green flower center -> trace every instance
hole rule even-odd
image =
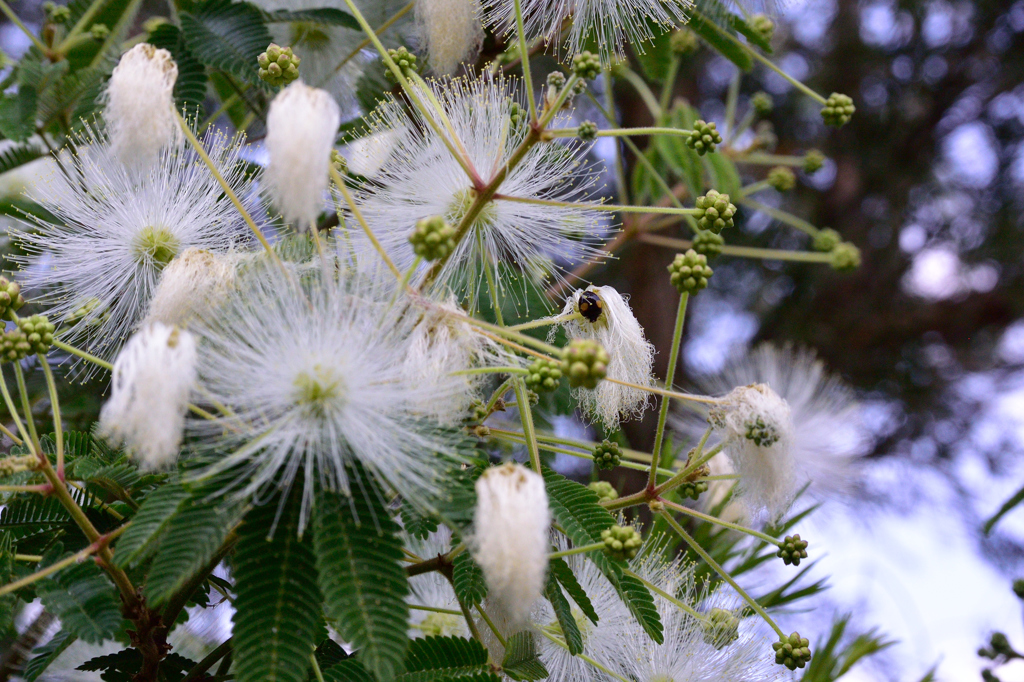
[[[473,189],[459,190],[455,195],[444,216],[452,226],[459,226],[473,204],[477,195]],[[497,216],[497,208],[494,202],[490,201],[483,206],[473,222],[472,227],[485,227],[494,223]]]
[[[322,417],[333,407],[337,407],[344,403],[344,385],[340,378],[336,377],[332,371],[318,364],[313,367],[312,372],[301,372],[295,380],[294,404],[307,409],[315,416]]]
[[[132,242],[132,253],[136,261],[140,264],[147,265],[152,264],[157,270],[161,270],[177,256],[180,250],[180,241],[168,228],[157,226],[148,226],[138,232]]]
[[[426,636],[451,636],[459,634],[462,630],[461,626],[464,621],[461,616],[456,616],[452,614],[438,613],[431,613],[419,623],[413,627],[419,630]]]

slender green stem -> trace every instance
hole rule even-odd
[[[399,289],[403,290],[407,287],[412,276],[421,264],[423,259],[422,256],[416,256],[413,262],[407,270],[403,273],[400,284]]]
[[[470,375],[494,374],[526,375],[530,372],[524,368],[516,367],[483,367],[481,368],[474,368],[452,372],[453,375],[465,376]]]
[[[660,120],[662,111],[658,101],[645,81],[631,69],[621,65],[617,71],[618,75],[626,80],[638,93],[650,112],[654,120]]]
[[[486,645],[468,607],[461,601],[459,601],[459,607],[466,621],[468,627],[474,639],[475,639],[486,647]]]
[[[374,32],[375,36],[379,36],[391,27],[395,23],[413,9],[415,5],[415,0],[407,4],[377,28]],[[333,73],[340,71],[345,65],[359,54],[367,47],[371,45],[371,38],[366,38],[355,47],[335,68]],[[321,87],[327,82],[325,80]]]
[[[726,142],[727,145],[731,146],[734,141],[736,140],[752,125],[756,118],[756,112],[751,109],[734,129],[730,129]]]
[[[704,452],[692,462],[687,464],[680,472],[667,481],[657,486],[654,491],[655,496],[660,496],[687,481],[689,476],[715,456],[720,453],[723,447],[722,442],[705,453]]]
[[[547,127],[562,108],[565,103],[573,93],[576,85],[581,78],[573,72],[569,77],[559,93],[554,103],[546,107],[542,117],[536,124],[534,129],[540,132],[546,131]]]
[[[0,492],[17,493],[32,493],[49,494],[49,485],[0,485]]]
[[[739,257],[814,263],[828,263],[832,260],[828,253],[820,252],[810,252],[726,245],[722,245],[722,254]],[[644,242],[663,246],[677,250],[685,250],[692,247],[692,241],[681,240],[650,234],[643,234],[638,238]]]
[[[43,369],[48,389],[50,395],[56,441],[56,454],[57,464],[56,469],[59,476],[63,476],[64,468],[64,444],[62,423],[60,405],[56,385],[52,371],[45,355],[39,353],[37,357]]]
[[[325,682],[323,674],[316,659],[315,653],[310,654],[311,665],[314,676],[317,682]]]
[[[733,157],[737,163],[743,163],[761,165],[781,165],[795,167],[802,167],[805,162],[803,157],[783,155],[778,155],[762,153],[753,153],[746,155]]]
[[[676,79],[682,59],[681,55],[673,53],[669,65],[668,71],[665,78],[659,102],[660,108],[663,115],[669,110]]]
[[[537,432],[538,441],[565,445],[591,451],[596,447],[597,443],[589,441],[583,441],[558,437],[551,434]],[[623,448],[622,453],[628,457],[645,462],[650,462],[652,455],[634,450]],[[521,437],[524,435],[511,431],[505,431],[492,428],[492,432],[496,432]],[[647,467],[643,467],[645,471]]]
[[[740,198],[744,198],[753,194],[772,188],[772,185],[766,179],[749,184],[739,189],[738,195]]]
[[[0,9],[33,43],[42,53],[46,57],[52,54],[50,49],[33,33],[29,30],[17,15],[4,0],[0,0]]]
[[[617,204],[585,202],[573,202],[537,199],[499,194],[495,194],[494,199],[504,201],[556,207],[568,207],[599,211],[629,213],[681,215],[696,215],[700,209],[647,206],[637,206]]]
[[[537,328],[550,325],[559,324],[575,320],[584,319],[581,313],[573,313],[569,315],[557,315],[515,325],[509,326],[508,329],[516,331],[520,331]]]
[[[580,659],[609,676],[619,680],[619,682],[632,682],[632,681],[613,671],[597,661],[585,654],[582,653],[577,655]],[[539,628],[539,632],[545,637],[555,644],[567,650],[569,649],[568,645],[561,639],[554,636],[548,632],[543,628]]]
[[[502,311],[494,278],[491,272],[491,264],[484,248],[483,235],[481,231],[477,232],[478,247],[480,251],[482,264],[487,284],[492,307],[498,325],[504,327],[505,325],[503,318]]]
[[[462,611],[433,607],[422,605],[409,604],[409,608],[414,610],[452,615],[462,616],[464,615]]]
[[[738,68],[730,82],[727,93],[725,123],[725,130],[727,134],[733,130],[741,77],[741,73]]]
[[[487,625],[503,647],[507,646],[507,641],[496,626],[496,625],[481,606],[478,603],[475,608]]]
[[[689,136],[693,131],[689,130],[664,127],[641,127],[637,128],[616,128],[601,130],[597,131],[597,137],[616,137],[639,136],[650,136],[661,135],[685,137]],[[553,137],[574,137],[578,135],[579,127],[573,128],[550,129],[547,134]]]
[[[734,524],[713,516],[705,514],[680,504],[665,500],[661,500],[667,507],[679,512],[712,524],[718,525],[739,532],[749,535],[770,544],[781,546],[782,542],[778,539],[750,528],[738,524]]]
[[[0,366],[0,386],[6,406],[18,430],[22,437],[23,442],[32,443],[31,439],[20,418],[8,388],[5,377],[2,370],[2,366]]]
[[[541,474],[541,464],[538,445],[532,416],[532,412],[526,390],[524,379],[517,377],[512,380],[515,391],[526,442],[532,465],[537,474]]]
[[[817,235],[820,231],[816,226],[793,215],[787,212],[770,207],[748,198],[739,198],[739,203],[748,207],[762,212],[779,221],[801,230],[813,237]]]
[[[23,412],[24,413],[30,439],[37,453],[41,452],[38,435],[35,424],[26,384],[20,362],[13,362],[13,366]]]
[[[105,548],[108,542],[122,533],[128,528],[127,524],[104,536],[103,541],[92,541],[90,545],[76,553],[30,575],[16,581],[0,587],[0,596],[7,594],[22,588],[80,561],[86,557]]]
[[[192,668],[181,682],[197,682],[201,679],[205,678],[204,673],[218,661],[232,651],[232,638],[228,638],[205,657]]]
[[[57,47],[56,51],[61,54],[66,54],[73,40],[87,28],[99,12],[106,4],[106,0],[93,0],[88,8],[75,24]]]
[[[530,346],[556,357],[560,357],[561,353],[560,349],[552,345],[505,327],[495,325],[461,314],[452,313],[453,316],[469,325],[490,331],[500,336],[510,339],[518,341],[525,345]]]
[[[741,596],[755,612],[763,618],[777,633],[783,639],[786,635],[770,617],[762,606],[747,593],[704,549],[682,527],[669,512],[663,511],[659,514],[687,544]]]
[[[122,38],[128,31],[129,25],[134,23],[142,0],[130,0],[120,13],[120,17],[113,27],[111,25],[109,34],[102,44],[89,64],[89,68],[95,68],[105,60],[110,59],[112,49],[116,46],[121,47]],[[125,41],[130,44],[123,49],[128,50],[131,46],[131,41]],[[144,38],[142,34],[133,40]]]
[[[330,173],[336,187],[338,188],[350,209],[381,258],[397,279],[401,280],[403,276],[386,252],[367,222],[347,187],[345,181],[332,163],[330,167]]]
[[[549,554],[548,559],[550,560],[583,553],[599,550],[603,550],[606,545],[602,542],[592,544],[555,552]]]
[[[0,432],[10,438],[15,445],[22,445],[24,441],[12,432],[4,425],[0,423]]]
[[[531,122],[537,122],[538,116],[530,65],[530,57],[526,42],[525,33],[524,21],[521,4],[523,0],[514,0],[514,9],[516,25],[516,31],[520,54],[521,66],[523,74],[524,84],[527,94]]]
[[[39,563],[42,559],[41,555],[15,554],[13,558],[17,561],[22,561],[30,563]]]
[[[613,379],[607,377],[603,380],[620,385],[675,399],[714,405],[721,403],[720,399],[707,396],[677,392],[650,386],[645,386],[629,382]]]
[[[688,614],[702,621],[706,620],[706,618],[684,602],[678,599],[651,582],[639,575],[628,569],[624,569],[624,573],[638,580],[654,592],[661,596],[675,605]]]
[[[554,453],[563,454],[587,460],[593,461],[593,454],[586,452],[580,452],[544,443],[539,441],[538,447],[542,450]],[[518,444],[525,444],[525,438],[519,434],[498,429],[491,427],[491,435]],[[649,465],[641,464],[636,462],[620,461],[619,466],[628,469],[647,472],[649,469]],[[668,469],[660,468],[657,470],[659,475],[669,477],[673,476],[676,472]]]
[[[113,371],[113,364],[102,359],[85,351],[72,346],[57,339],[53,339],[53,346],[87,361],[109,371]]]
[[[689,294],[684,291],[680,296],[665,380],[665,387],[672,388],[674,381],[674,376],[678,362]],[[652,460],[648,480],[648,486],[653,488],[656,484],[657,467],[660,461],[669,407],[669,401],[668,397],[662,397],[652,454]]]
[[[205,133],[208,128],[215,123],[218,118],[237,102],[240,98],[238,94],[232,93],[229,97],[225,98],[219,108],[212,113],[200,127],[200,134]],[[250,87],[248,83],[244,85],[246,89]]]
[[[510,377],[503,382],[495,391],[492,395],[485,407],[485,410],[488,416],[492,413],[501,397],[508,391],[512,384],[512,378]]]

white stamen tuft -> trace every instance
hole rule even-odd
[[[484,37],[483,28],[481,24],[479,0],[419,0],[415,7],[417,20],[422,38],[426,44],[433,70],[437,74],[449,74],[454,72],[462,62],[474,57],[478,51]]]
[[[225,298],[234,282],[235,276],[235,263],[232,257],[196,248],[188,248],[170,262],[163,271],[149,308],[147,320],[185,327],[196,313],[215,306]]]
[[[474,519],[474,531],[472,540],[473,556],[483,570],[489,593],[489,599],[495,601],[508,620],[513,632],[520,629],[526,622],[532,606],[542,593],[548,561],[550,515],[544,482],[540,475],[520,465],[510,463],[487,469],[475,484],[478,498]]]
[[[144,468],[159,468],[173,462],[179,451],[190,392],[195,382],[197,356],[195,339],[189,332],[156,322],[143,328],[127,342],[114,363],[110,397],[100,413],[100,432],[108,439],[125,447],[140,460]]]
[[[336,134],[340,124],[340,108],[328,92],[305,85],[301,80],[293,83],[279,93],[271,103],[267,118],[267,132],[265,144],[271,158],[264,174],[271,198],[286,220],[299,230],[308,229],[316,219],[325,204],[325,192],[328,186],[330,158]]]
[[[174,142],[180,134],[173,95],[173,90],[178,74],[178,69],[169,52],[143,42],[125,53],[113,71],[106,90],[104,115],[113,155],[126,165],[136,170],[144,169],[155,163],[160,152]]]

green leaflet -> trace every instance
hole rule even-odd
[[[408,581],[401,563],[402,553],[396,525],[389,517],[368,474],[358,470],[353,479],[363,481],[367,493],[347,498],[334,492],[320,491],[315,502],[315,517],[313,533],[320,587],[324,596],[324,611],[343,638],[359,650],[359,661],[380,680],[390,680],[399,673],[408,643],[406,628],[408,609],[404,599],[408,592]]]
[[[205,67],[188,48],[181,31],[173,24],[163,23],[150,33],[148,42],[156,47],[170,51],[178,68],[178,76],[174,88],[174,98],[179,109],[185,108],[189,115],[201,115],[203,102],[206,95],[207,77]]]
[[[65,632],[91,644],[97,644],[112,637],[122,626],[123,621],[120,610],[120,601],[113,585],[92,559],[59,571],[36,584],[36,591],[47,610],[61,621],[62,628]]]
[[[406,672],[396,678],[396,682],[438,682],[454,680],[461,682],[496,682],[497,678],[488,665],[487,650],[476,640],[454,637],[439,637],[435,636],[412,640],[405,662]]]
[[[76,641],[77,637],[62,629],[45,645],[33,649],[33,656],[26,664],[21,674],[25,682],[34,682],[57,658],[65,650]]]
[[[328,668],[322,670],[323,676],[325,682],[374,682],[374,679],[358,661],[353,658],[349,658],[338,663]]]
[[[321,7],[321,8],[291,11],[287,10],[279,10],[271,12],[263,11],[262,14],[265,21],[269,23],[300,22],[327,25],[343,26],[361,32],[361,28],[355,17],[348,13],[333,7]]]
[[[93,658],[79,666],[76,670],[89,671],[101,671],[101,678],[106,682],[133,682],[142,665],[142,655],[137,649],[125,649],[118,652]],[[179,682],[197,663],[176,653],[172,653],[161,660],[159,671],[159,679],[169,682]]]
[[[38,102],[38,92],[33,88],[24,84],[20,84],[17,93],[0,95],[0,132],[6,138],[19,142],[25,142],[34,132]]]
[[[747,72],[753,68],[753,62],[751,57],[744,49],[722,34],[728,30],[718,26],[709,19],[695,12],[688,26],[714,49],[731,61],[742,71]]]
[[[519,682],[528,682],[546,678],[549,674],[537,654],[533,633],[525,630],[514,634],[508,638],[502,665],[502,669],[506,676]]]
[[[263,21],[263,14],[250,4],[227,0],[210,0],[196,6],[194,12],[182,12],[180,18],[181,34],[188,49],[202,64],[227,72],[241,81],[267,92],[270,87],[258,78],[257,57],[271,43],[271,36]]]
[[[400,511],[403,527],[408,534],[413,538],[424,539],[431,533],[436,531],[438,527],[437,521],[419,513],[407,500],[401,506]]]
[[[475,562],[469,552],[463,552],[454,558],[452,581],[455,594],[459,601],[469,606],[481,603],[487,594],[487,588],[482,569]]]
[[[551,604],[569,651],[573,655],[577,655],[583,651],[583,638],[572,612],[572,607],[562,592],[554,573],[549,571],[545,592],[545,596]]]
[[[247,515],[239,533],[239,539],[232,566],[236,583],[233,650],[236,681],[241,682],[304,682],[318,632],[322,632],[321,596],[317,587],[316,561],[310,537],[298,538],[298,529],[301,503],[300,494],[294,494],[281,506],[277,497],[254,509]]]
[[[45,152],[33,144],[29,143],[27,144],[13,145],[0,152],[0,174],[5,173],[42,157]]]
[[[559,558],[549,561],[549,573],[554,576],[584,614],[592,623],[597,624],[599,618],[589,598],[564,559]]]
[[[145,559],[156,551],[159,541],[170,522],[184,501],[189,497],[189,493],[179,483],[170,483],[161,487],[149,495],[139,510],[132,519],[132,524],[117,542],[114,555],[114,561],[117,566],[122,568]]]

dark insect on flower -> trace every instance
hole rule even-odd
[[[579,312],[585,318],[592,323],[596,323],[601,316],[604,310],[604,303],[596,292],[588,291],[583,291],[580,296],[577,304]]]

